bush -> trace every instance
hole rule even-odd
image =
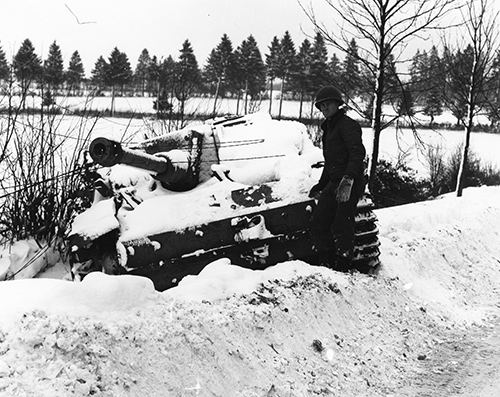
[[[89,176],[90,168],[83,164],[84,149],[87,145],[95,120],[82,117],[79,123],[74,124],[67,130],[61,131],[60,127],[64,117],[48,114],[25,115],[15,114],[9,115],[9,121],[0,127],[0,143],[6,150],[1,153],[0,208],[0,242],[34,239],[40,246],[45,244],[58,249],[60,254],[65,255],[69,249],[65,245],[64,236],[72,219],[82,208],[90,205],[90,198],[87,193],[92,186]]]
[[[447,159],[441,147],[430,148],[425,155],[426,160],[430,177],[430,187],[432,195],[437,195],[453,191],[455,192],[462,155],[462,147],[458,145]],[[476,153],[469,150],[468,157],[464,174],[464,187],[500,185],[500,171],[491,164],[482,162]]]
[[[375,204],[379,207],[386,207],[410,203],[427,199],[430,195],[430,184],[428,180],[417,179],[416,172],[403,163],[399,163],[395,165],[385,160],[380,160],[377,166],[377,171],[375,180],[373,184],[371,193]]]
[[[169,98],[166,92],[162,91],[157,99],[153,101],[153,109],[157,111],[159,113],[163,115],[163,114],[172,110],[173,109],[173,105],[172,104],[169,100]]]

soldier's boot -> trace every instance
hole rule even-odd
[[[345,272],[349,271],[353,268],[352,264],[353,254],[353,250],[345,250],[337,249],[335,252],[334,261],[334,265],[333,269],[338,271]]]

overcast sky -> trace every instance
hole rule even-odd
[[[25,38],[29,38],[33,43],[38,54],[45,58],[51,43],[56,40],[62,50],[66,68],[72,51],[78,50],[84,63],[87,76],[100,54],[107,58],[115,45],[128,55],[134,69],[141,50],[146,47],[152,55],[177,57],[183,41],[187,38],[191,41],[199,63],[203,66],[209,53],[218,43],[223,33],[227,33],[235,48],[252,33],[264,54],[274,35],[281,37],[285,31],[289,30],[297,46],[305,37],[303,30],[311,34],[313,28],[295,0],[69,0],[3,0],[1,5],[2,19],[0,26],[0,44],[8,57],[14,55]],[[79,24],[66,5],[76,14],[80,22],[96,22]]]

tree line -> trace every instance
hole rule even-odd
[[[444,109],[449,109],[455,117],[458,126],[467,114],[468,106],[468,93],[471,83],[470,71],[474,62],[474,46],[470,44],[463,49],[458,48],[453,51],[445,45],[440,54],[435,45],[428,51],[419,51],[413,56],[410,71],[410,79],[408,92],[406,96],[409,111],[412,112],[415,104],[421,109],[422,113],[430,117],[431,125],[435,117],[441,114]],[[480,94],[477,99],[476,106],[484,111],[489,119],[492,126],[500,124],[500,51],[497,51],[486,74],[476,89]],[[483,76],[484,70],[476,73]]]
[[[23,41],[10,66],[0,46],[0,80],[8,80],[12,73],[24,93],[32,84],[43,81],[49,98],[64,89],[68,95],[77,95],[84,86],[98,95],[106,90],[125,95],[156,96],[155,109],[161,111],[171,108],[174,97],[179,103],[182,114],[186,100],[195,95],[209,95],[214,97],[214,113],[219,98],[229,96],[237,98],[237,108],[247,113],[249,101],[268,96],[273,97],[273,89],[279,89],[278,115],[281,116],[283,98],[288,95],[300,101],[299,118],[312,111],[312,98],[320,86],[334,83],[343,92],[351,105],[369,121],[373,115],[374,79],[369,69],[361,59],[357,42],[354,38],[349,41],[342,61],[335,52],[329,57],[323,34],[317,33],[313,39],[305,38],[297,49],[289,33],[285,32],[281,38],[273,37],[264,58],[252,34],[234,49],[230,39],[225,33],[211,53],[201,69],[190,41],[185,40],[176,59],[171,55],[165,58],[150,54],[147,49],[143,49],[133,70],[128,55],[115,47],[107,58],[99,56],[87,80],[79,51],[73,51],[66,70],[59,45],[54,41],[49,48],[47,58],[42,62],[29,39]],[[394,56],[389,53],[385,62],[385,102],[392,104],[400,115],[414,115],[418,106],[419,111],[430,117],[431,122],[448,107],[459,123],[467,111],[467,71],[473,61],[473,51],[470,45],[463,49],[451,50],[445,46],[441,55],[435,45],[428,51],[417,50],[411,61],[408,79],[397,71]],[[484,89],[483,101],[500,106],[500,54],[497,54],[490,81],[494,83]],[[492,110],[487,113],[492,125],[498,124],[500,119],[497,111]],[[310,103],[311,109],[306,111],[304,102]],[[270,100],[270,112],[273,104]]]

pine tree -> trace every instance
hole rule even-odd
[[[280,49],[278,59],[278,70],[277,77],[281,79],[281,88],[280,103],[278,117],[281,117],[282,111],[282,106],[285,87],[291,77],[294,75],[297,68],[296,53],[295,46],[291,37],[287,30],[280,42]]]
[[[411,89],[417,102],[417,103],[421,103],[420,92],[420,84],[419,65],[419,61],[421,57],[420,49],[418,49],[412,58],[408,69],[410,78]]]
[[[410,81],[413,93],[416,98],[417,102],[422,105],[425,105],[425,97],[426,91],[429,85],[429,80],[431,73],[429,66],[429,58],[427,52],[424,50],[423,52],[417,51],[415,55],[413,56],[409,71],[410,73]],[[437,72],[436,70],[432,72],[435,76]]]
[[[388,102],[393,103],[398,100],[402,96],[401,92],[402,90],[400,81],[397,73],[394,55],[388,52],[384,65],[385,73],[385,80],[384,93],[386,98]]]
[[[119,50],[116,46],[111,53],[108,59],[108,64],[106,76],[106,82],[112,89],[111,114],[114,115],[114,106],[115,92],[116,86],[120,86],[122,95],[124,91],[124,86],[132,80],[132,72],[130,64],[127,55]]]
[[[197,60],[190,42],[186,39],[183,44],[176,67],[176,80],[175,93],[176,97],[180,102],[180,108],[181,120],[183,119],[185,102],[191,97],[194,91],[200,83],[201,79],[201,73],[199,69]]]
[[[159,116],[163,117],[165,112],[168,111],[172,112],[173,108],[172,100],[175,95],[175,91],[177,80],[177,64],[174,60],[170,54],[165,61],[164,59],[158,66],[156,58],[155,56],[151,61],[150,66],[153,61],[157,71],[153,70],[148,71],[148,77],[150,71],[152,72],[151,76],[157,75],[157,98],[154,102],[153,108],[159,112]]]
[[[299,49],[297,56],[297,73],[295,78],[296,88],[300,94],[299,119],[302,117],[302,112],[304,96],[311,94],[313,90],[311,67],[313,54],[312,53],[312,48],[311,44],[308,39],[304,39]]]
[[[224,97],[226,92],[230,87],[235,77],[230,73],[235,70],[234,64],[235,60],[232,44],[227,34],[224,34],[216,48],[212,50],[207,61],[203,74],[206,82],[214,87],[215,84],[215,94],[213,112],[214,116],[216,112],[217,98],[221,92]]]
[[[131,81],[132,73],[130,63],[126,54],[122,52],[121,53],[116,46],[111,53],[108,59],[107,79],[107,83],[111,86],[123,86]]]
[[[144,48],[141,53],[138,59],[137,65],[135,70],[134,77],[136,82],[139,86],[141,90],[141,95],[144,97],[147,84],[148,74],[150,64],[151,60],[148,50]]]
[[[160,88],[161,66],[159,63],[156,54],[151,59],[147,70],[148,76],[148,90],[155,94],[156,96],[160,95]]]
[[[341,79],[342,69],[340,60],[334,52],[328,63],[327,74],[329,83],[327,84],[332,84],[337,87],[341,88],[342,87],[341,83]],[[314,105],[314,96],[311,102],[311,118],[313,117]],[[317,87],[316,90],[317,92]]]
[[[316,90],[323,86],[332,84],[332,81],[330,80],[328,64],[328,53],[323,36],[319,33],[317,33],[312,47],[312,52],[311,75],[312,83]]]
[[[278,74],[278,61],[280,49],[280,43],[278,37],[274,36],[271,43],[269,47],[269,54],[266,54],[266,63],[267,75],[269,78],[270,93],[269,96],[269,112],[271,115],[272,107],[273,87],[274,81]]]
[[[412,94],[411,90],[406,87],[405,89],[401,90],[401,94],[398,100],[397,105],[397,111],[399,116],[414,116],[415,112],[414,107],[414,103]]]
[[[437,49],[434,45],[427,60],[427,71],[424,75],[426,79],[424,82],[424,92],[423,97],[424,101],[423,114],[430,116],[430,124],[433,124],[435,116],[441,114],[443,105],[442,88],[445,81],[441,81],[441,74],[435,72],[441,70],[441,62]]]
[[[354,37],[350,42],[342,66],[341,71],[340,86],[348,100],[359,94],[361,77],[360,70],[360,62],[357,43]]]
[[[359,96],[362,100],[363,105],[361,111],[367,121],[372,122],[375,102],[375,98],[376,70],[370,65],[365,63],[361,63],[360,68],[360,83]]]
[[[446,59],[446,67],[447,73],[445,95],[447,104],[454,116],[457,118],[457,127],[467,114],[468,92],[470,84],[470,70],[472,70],[473,56],[473,49],[469,44],[464,51],[459,50],[453,54],[448,54],[446,58],[443,57],[443,61]]]
[[[178,65],[170,54],[161,64],[159,67],[159,80],[161,89],[171,94],[172,98],[175,94],[175,89],[178,82],[179,76],[178,77],[179,70]]]
[[[95,64],[94,68],[91,72],[91,80],[93,84],[97,87],[98,92],[105,88],[107,80],[107,73],[108,65],[105,59],[101,55],[97,60]]]
[[[245,113],[248,113],[248,94],[252,99],[261,92],[265,87],[265,66],[259,49],[256,41],[251,34],[247,39],[242,42],[235,52],[235,65],[236,69],[234,74],[236,86],[244,91],[244,99]]]
[[[74,51],[70,58],[68,70],[66,72],[66,76],[65,76],[69,91],[78,90],[80,89],[80,85],[85,75],[82,61],[78,51]]]
[[[0,47],[0,81],[3,80],[7,80],[9,77],[9,66],[4,52],[1,46]]]
[[[49,46],[49,53],[47,58],[44,62],[43,70],[44,74],[44,81],[49,85],[49,90],[53,89],[53,90],[57,91],[58,87],[63,83],[64,79],[64,71],[63,60],[60,48],[55,41]]]
[[[500,123],[500,50],[498,50],[492,68],[492,72],[489,80],[488,93],[487,114],[490,121],[491,127],[497,127]]]
[[[420,49],[417,49],[417,50],[414,56],[412,57],[410,67],[409,65],[409,70],[410,80],[415,87],[419,79],[419,65],[421,57]]]
[[[19,82],[20,82],[23,93],[27,93],[27,91],[31,82],[39,78],[41,73],[42,68],[40,59],[36,54],[33,45],[29,39],[25,39],[15,56],[13,62],[14,73]]]
[[[342,85],[340,85],[341,71],[341,66],[340,61],[337,55],[334,53],[331,58],[328,64],[328,75],[331,82],[335,85],[339,87]]]

